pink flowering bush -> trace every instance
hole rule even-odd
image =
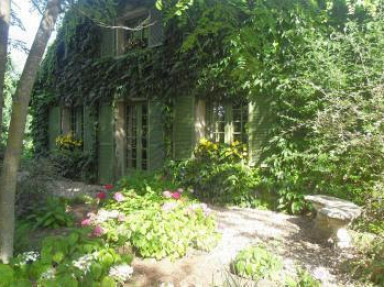
[[[179,188],[177,190],[173,192],[168,190],[164,191],[163,193],[163,197],[167,198],[171,198],[176,199],[176,200],[181,198],[181,194],[185,191],[183,190],[185,189]]]
[[[180,199],[181,198],[181,194],[179,192],[175,192],[172,194],[172,198],[176,199]]]
[[[94,227],[92,234],[93,236],[98,237],[102,236],[106,231],[99,225],[98,225]]]
[[[135,180],[127,180],[122,182],[129,183],[128,187],[117,189],[115,193],[100,192],[97,197],[103,203],[98,205],[98,212],[90,213],[81,223],[82,228],[92,226],[91,236],[99,238],[111,244],[129,243],[141,257],[153,257],[159,259],[166,257],[175,258],[184,256],[189,248],[208,250],[215,246],[220,236],[217,230],[217,225],[215,219],[207,205],[189,200],[189,193],[184,193],[184,189],[170,185],[173,188],[158,185],[141,187],[141,185],[135,185]]]
[[[116,192],[113,196],[114,199],[118,202],[120,202],[124,200],[125,199],[124,195],[120,192]]]
[[[215,219],[207,205],[196,202],[192,202],[188,199],[188,195],[182,196],[184,190],[181,188],[171,190],[167,189],[163,189],[159,191],[154,190],[150,187],[146,187],[145,193],[142,191],[136,192],[132,189],[123,189],[118,193],[125,198],[123,201],[116,200],[115,196],[104,205],[104,208],[110,212],[114,211],[118,211],[124,214],[124,220],[120,220],[120,214],[117,219],[111,218],[101,223],[103,228],[107,228],[106,237],[118,242],[123,238],[126,238],[142,257],[154,257],[158,259],[165,257],[175,258],[184,256],[190,247],[205,250],[209,250],[215,246],[220,236],[217,231],[217,225]]]
[[[163,204],[162,209],[164,211],[169,211],[174,209],[179,205],[175,202],[167,202]]]
[[[85,218],[87,219],[83,219],[81,222],[81,226],[84,227],[92,225],[91,224],[91,219],[89,218]]]
[[[166,191],[163,192],[163,196],[166,198],[172,198],[173,194],[171,191],[166,190]]]

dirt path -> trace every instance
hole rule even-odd
[[[171,283],[175,286],[226,286],[228,282],[237,281],[237,284],[230,284],[230,286],[280,286],[272,282],[264,281],[256,285],[249,282],[242,281],[230,274],[228,266],[239,250],[250,244],[262,241],[266,243],[272,252],[283,257],[285,274],[294,272],[296,263],[306,268],[311,274],[322,281],[323,286],[357,286],[349,281],[348,276],[337,274],[340,261],[348,255],[337,252],[329,247],[316,244],[311,237],[311,219],[287,215],[270,211],[234,208],[232,209],[216,209],[222,239],[217,247],[209,253],[200,253],[194,250],[184,258],[174,262],[167,260],[160,261],[135,259],[133,265],[135,272],[134,280],[126,286],[158,286],[162,283]]]

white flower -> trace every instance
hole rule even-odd
[[[52,268],[50,268],[46,271],[43,273],[42,272],[41,278],[44,279],[54,279],[55,277],[56,270],[55,269],[51,267]]]
[[[109,276],[110,276],[122,283],[130,279],[132,275],[133,271],[133,269],[130,265],[126,264],[121,264],[123,265],[118,265],[111,267],[110,271],[109,272]]]
[[[85,255],[80,257],[76,260],[72,262],[72,265],[77,268],[84,272],[85,274],[90,271],[90,268],[93,262],[94,261],[98,258],[99,254],[99,252],[93,252],[95,253],[87,254]]]
[[[26,264],[30,264],[38,260],[38,259],[40,255],[38,252],[32,251],[28,251],[30,252],[25,252],[20,255],[19,254],[20,262],[20,263],[14,265],[21,266]]]
[[[100,209],[97,214],[95,218],[95,221],[99,223],[105,222],[106,221],[110,219],[115,219],[119,217],[119,213],[120,214],[118,210],[113,210],[109,211],[104,209]]]

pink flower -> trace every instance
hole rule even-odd
[[[113,196],[114,199],[118,202],[120,202],[124,200],[125,199],[124,195],[120,192],[116,192]]]
[[[89,226],[91,223],[91,219],[87,218],[89,219],[83,219],[81,222],[81,226],[84,227]]]
[[[124,214],[119,214],[117,219],[120,223],[121,222],[125,221],[126,218]]]
[[[179,192],[175,192],[173,193],[172,194],[172,198],[176,199],[180,199],[181,195]]]
[[[96,197],[101,200],[108,198],[107,197],[107,193],[103,191],[101,192],[99,192]]]
[[[110,190],[114,188],[115,187],[111,184],[106,184],[103,186],[106,190]]]
[[[101,226],[97,225],[94,229],[92,233],[92,235],[96,236],[97,237],[98,237],[102,236],[105,232],[105,231]]]
[[[172,192],[171,192],[167,190],[163,192],[163,196],[166,198],[172,198],[173,196]]]
[[[182,193],[184,192],[184,189],[182,188],[178,188],[176,191],[181,194]]]
[[[164,203],[163,207],[162,205],[162,210],[165,211],[167,211],[175,209],[177,207],[177,203],[175,202],[166,202],[168,203]]]

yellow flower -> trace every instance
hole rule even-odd
[[[207,139],[203,138],[201,139],[200,140],[199,144],[202,145],[207,145],[208,141]]]

